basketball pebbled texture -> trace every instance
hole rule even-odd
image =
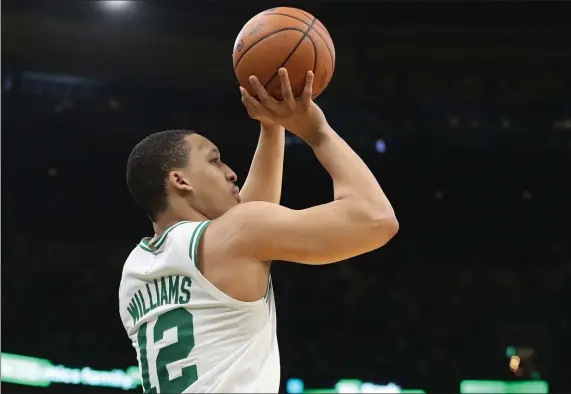
[[[305,83],[306,73],[310,70],[314,72],[313,95],[314,99],[321,94],[331,80],[335,66],[335,50],[333,42],[325,26],[311,14],[295,8],[283,7],[278,7],[261,12],[248,21],[237,36],[234,47],[233,56],[234,71],[241,86],[247,89],[250,94],[256,95],[248,79],[251,75],[255,75],[274,98],[281,99],[281,86],[278,74],[278,68],[283,67],[287,68],[293,93],[297,97],[302,94]]]

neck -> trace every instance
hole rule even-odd
[[[184,221],[204,221],[209,219],[202,214],[195,210],[189,206],[185,206],[182,210],[176,212],[169,208],[168,210],[159,216],[155,222],[153,222],[153,227],[156,235],[160,235],[167,229],[173,225],[179,222]]]

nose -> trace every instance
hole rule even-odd
[[[229,167],[226,173],[226,177],[230,182],[234,183],[237,181],[237,177],[236,173],[232,171]]]

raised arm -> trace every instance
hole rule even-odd
[[[372,173],[359,157],[327,123],[322,112],[311,99],[313,74],[309,72],[305,91],[300,99],[294,100],[285,70],[281,68],[280,72],[284,101],[278,102],[271,98],[255,78],[251,80],[260,102],[243,91],[245,104],[251,116],[270,116],[289,130],[301,137],[311,146],[320,162],[332,177],[334,186],[334,201],[304,210],[293,210],[275,205],[257,202],[239,205],[212,223],[208,230],[226,241],[226,245],[239,255],[251,255],[262,261],[283,260],[311,264],[323,264],[343,260],[381,247],[398,232],[398,223],[391,205]]]
[[[261,126],[259,141],[254,155],[248,175],[240,193],[243,202],[262,201],[279,204],[281,196],[285,139],[285,129],[279,125],[268,121],[260,122]]]

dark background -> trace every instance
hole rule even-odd
[[[569,252],[571,96],[571,5],[564,3],[313,2],[291,3],[316,15],[329,29],[336,45],[337,63],[332,83],[318,100],[332,124],[372,168],[396,209],[401,231],[384,249],[342,263],[318,268],[279,263],[274,268],[283,382],[291,376],[303,378],[307,387],[330,387],[341,378],[357,378],[378,383],[397,382],[401,387],[456,391],[462,379],[529,379],[535,368],[555,392],[569,390],[571,261]],[[123,261],[139,239],[152,233],[151,225],[130,199],[124,180],[126,159],[133,145],[149,133],[172,128],[192,128],[211,137],[243,182],[256,144],[258,127],[243,110],[230,58],[235,37],[248,18],[278,2],[219,2],[185,1],[137,2],[122,10],[111,11],[101,2],[4,0],[2,16],[2,351],[51,359],[55,364],[103,369],[136,365],[135,355],[119,319],[117,295]],[[331,182],[306,146],[288,138],[282,203],[293,208],[304,208],[332,198]],[[508,345],[533,347],[536,358],[516,374],[510,372],[504,350]],[[104,389],[56,385],[46,390],[4,384],[5,392],[108,392]],[[375,149],[379,138],[387,145],[384,154]]]

